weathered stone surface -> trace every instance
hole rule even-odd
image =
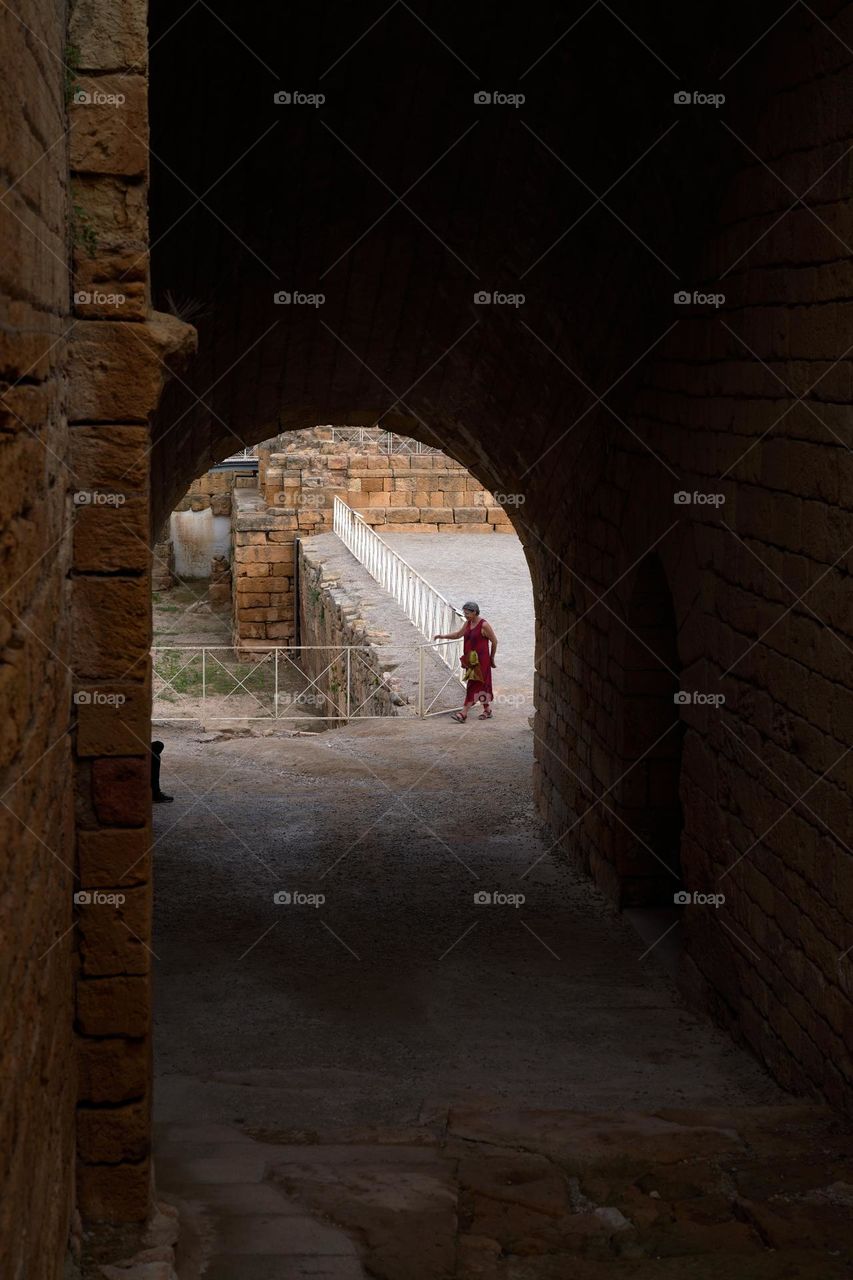
[[[147,82],[143,76],[135,74],[90,77],[82,75],[77,79],[70,109],[70,157],[72,169],[81,174],[104,174],[140,177],[147,174],[148,150]]]
[[[88,1039],[81,1037],[78,1041],[79,1078],[78,1093],[80,1101],[96,1104],[116,1104],[143,1096],[149,1087],[150,1056],[148,1047],[143,1039],[134,1040],[126,1038]]]
[[[93,804],[99,821],[108,826],[142,826],[148,821],[150,810],[150,758],[100,758],[95,760],[92,767]]]
[[[79,65],[84,71],[129,69],[144,70],[147,64],[147,29],[145,8],[132,0],[77,0],[70,13],[69,38],[79,51]]]

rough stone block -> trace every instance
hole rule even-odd
[[[70,124],[69,147],[71,169],[78,173],[117,175],[139,177],[147,174],[148,148],[147,81],[142,75],[111,75],[94,77],[78,76],[69,110]]]

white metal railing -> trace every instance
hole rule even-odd
[[[387,687],[386,674],[370,665],[370,653],[361,646],[271,646],[262,648],[176,645],[152,647],[153,721],[159,723],[198,721],[202,715],[209,720],[347,721],[357,717],[388,714],[377,709],[374,696]],[[310,652],[315,674],[304,671],[299,663]]]
[[[223,462],[234,462],[248,460],[256,460],[258,456],[257,450],[257,446],[247,446],[224,459]]]
[[[464,616],[380,537],[370,525],[336,495],[334,501],[333,530],[375,580],[396,599],[409,619],[431,644],[435,634],[444,634],[457,630],[464,622]],[[460,663],[461,641],[456,641],[435,654],[454,674],[461,673]]]
[[[369,443],[378,443],[382,452],[390,454],[436,454],[442,452],[439,448],[411,438],[377,427],[331,427],[331,437],[333,441],[362,444]]]

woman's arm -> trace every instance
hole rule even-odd
[[[483,633],[490,642],[491,646],[490,662],[493,667],[495,664],[494,660],[498,645],[498,641],[495,632],[489,623],[484,621],[483,628]]]
[[[463,636],[465,629],[465,623],[463,626],[453,633],[439,634],[434,635],[433,640],[443,639],[455,639]]]

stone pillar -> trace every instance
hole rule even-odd
[[[147,246],[147,32],[144,0],[78,0],[71,15],[70,37],[77,71],[70,95],[70,146],[74,211],[73,310],[76,319],[70,341],[69,425],[71,438],[73,534],[71,589],[77,803],[78,972],[76,1018],[79,1058],[77,1133],[77,1195],[84,1219],[130,1222],[146,1218],[150,1202],[150,1005],[149,998],[151,902],[150,855],[150,647],[149,418],[158,401],[169,363],[191,352],[196,332],[176,318],[149,311]]]

